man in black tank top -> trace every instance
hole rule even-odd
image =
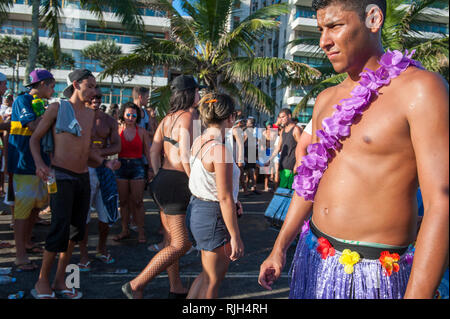
[[[273,153],[265,164],[267,166],[269,165],[271,160],[280,153],[279,167],[280,181],[279,187],[286,188],[291,188],[294,175],[294,167],[296,162],[295,153],[296,147],[301,135],[301,129],[292,120],[292,114],[290,109],[285,108],[280,111],[279,116],[283,129],[281,133],[280,140]]]

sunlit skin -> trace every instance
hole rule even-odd
[[[416,241],[416,249],[412,271],[404,298],[432,298],[448,262],[448,130],[448,85],[438,74],[410,67],[388,85],[379,89],[379,95],[364,112],[361,118],[352,125],[350,137],[343,141],[343,147],[330,162],[320,182],[314,201],[312,220],[321,231],[336,238],[400,246],[406,246]],[[322,127],[322,120],[335,112],[334,106],[342,99],[350,97],[350,92],[358,83],[360,73],[366,68],[376,70],[379,66],[377,61],[383,53],[380,38],[383,16],[378,7],[368,14],[374,17],[369,29],[355,12],[345,10],[338,2],[316,12],[321,33],[320,45],[337,72],[347,72],[349,76],[343,83],[325,90],[317,97],[313,115],[312,143],[319,142],[315,132]],[[261,266],[259,281],[262,286],[268,289],[279,276],[286,261],[286,251],[307,217],[313,204],[294,194],[284,223],[271,254]],[[424,218],[417,238],[417,205],[415,196],[419,180],[425,207]]]

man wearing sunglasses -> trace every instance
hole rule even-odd
[[[95,257],[106,264],[110,264],[115,261],[108,252],[106,248],[106,243],[109,231],[109,224],[112,224],[118,216],[118,198],[117,185],[115,180],[115,176],[111,169],[102,166],[98,168],[89,167],[90,182],[91,190],[91,199],[90,206],[96,209],[98,216],[98,223],[99,239],[97,247],[97,253]],[[102,95],[101,89],[97,85],[96,93],[90,103],[87,103],[87,107],[95,111],[94,125],[92,131],[92,136],[91,153],[94,152],[103,159],[119,153],[121,149],[121,142],[118,133],[117,121],[112,117],[101,111]],[[86,225],[85,237],[80,244],[80,261],[78,265],[81,271],[88,271],[91,269],[87,246],[88,240],[88,224],[90,220],[90,214],[88,214]],[[107,167],[118,168],[121,164],[116,160],[109,162]]]

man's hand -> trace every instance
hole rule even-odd
[[[46,182],[48,178],[48,177],[51,173],[51,172],[50,168],[46,165],[42,163],[43,164],[36,164],[36,176],[37,176],[42,179],[42,180]]]
[[[285,255],[273,255],[273,251],[272,253],[263,263],[260,268],[260,272],[258,282],[262,287],[268,290],[272,290],[272,285],[280,276],[285,263],[286,257]]]
[[[149,182],[153,179],[155,175],[153,169],[151,168],[149,168],[147,174],[147,181]]]

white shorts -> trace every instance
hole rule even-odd
[[[91,192],[90,207],[94,208],[98,215],[99,221],[103,223],[108,223],[108,213],[104,205],[101,194],[100,185],[95,168],[89,167],[90,184]],[[86,223],[90,223],[90,216],[92,212],[91,209],[88,214]]]

